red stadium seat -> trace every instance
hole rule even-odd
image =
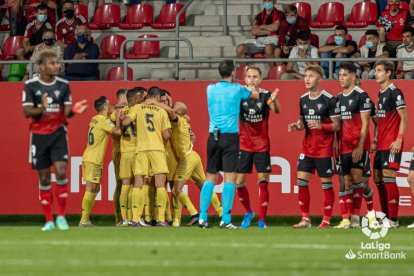
[[[315,34],[311,33],[310,36],[310,44],[317,48],[319,48],[319,36]]]
[[[290,4],[297,8],[297,14],[303,18],[308,22],[311,22],[312,13],[311,10],[311,4],[306,2],[297,2]]]
[[[345,26],[349,28],[364,28],[369,25],[375,25],[377,20],[377,12],[378,14],[377,6],[375,3],[371,2],[359,2],[354,5],[351,11],[351,13],[347,20],[342,24]]]
[[[286,65],[279,65],[272,68],[268,71],[267,78],[269,80],[280,80],[282,75],[282,74],[286,72]]]
[[[124,22],[118,24],[118,28],[122,29],[131,30],[129,29],[135,30],[143,28],[145,26],[149,26],[152,24],[153,20],[153,7],[151,4],[145,3],[140,3],[142,4],[138,4],[130,6],[127,12],[127,14]]]
[[[367,36],[363,35],[360,40],[358,46],[358,48],[360,48],[365,45],[366,41],[366,37]]]
[[[106,80],[115,81],[120,81],[124,80],[124,68],[123,66],[119,66],[117,67],[112,67],[108,72],[107,77],[106,75]],[[134,80],[133,79],[133,69],[130,67],[128,67],[127,70],[127,79],[130,81]]]
[[[246,64],[245,66],[241,66],[236,68],[236,80],[240,80],[244,81],[245,79],[245,77],[246,71],[248,67]]]
[[[130,59],[147,59],[151,57],[159,57],[160,55],[160,42],[158,41],[136,41],[133,46],[129,53],[125,54],[125,58]],[[158,35],[149,34],[148,35],[144,35],[139,37],[140,38],[158,38]]]
[[[86,5],[82,4],[79,4],[75,5],[75,13],[76,15],[80,15],[84,17],[88,23],[89,19],[88,10],[88,7]]]
[[[330,35],[326,41],[325,45],[327,45],[331,43],[335,42],[335,34],[331,35]],[[351,40],[353,39],[351,35],[349,34],[347,34],[346,39],[347,40]]]
[[[119,22],[121,21],[120,18],[121,17],[120,6],[116,4],[105,4],[97,7],[94,17],[91,23],[89,23],[89,28],[92,30],[106,30],[111,28],[112,27],[118,26]]]
[[[154,29],[171,29],[176,27],[175,24],[175,20],[176,16],[180,10],[184,7],[184,3],[176,3],[172,4],[166,4],[162,6],[160,13],[156,22],[152,23],[151,26]],[[186,14],[185,12],[180,16],[179,20],[179,24],[180,26],[184,26],[186,22]]]
[[[3,24],[1,25],[0,26],[0,31],[8,31],[9,29],[9,25],[7,24]]]
[[[337,2],[327,2],[329,3],[322,4],[319,9],[316,17],[315,20],[310,22],[310,27],[317,28],[331,28],[342,23],[344,20],[344,7],[343,3]]]
[[[17,49],[22,48],[23,48],[23,43],[24,37],[22,36],[13,36],[11,37],[9,36],[4,43],[3,46],[2,50],[3,54],[3,59],[7,60],[11,60],[15,58]]]
[[[102,59],[116,59],[120,57],[120,51],[122,42],[126,40],[126,37],[122,35],[109,35],[105,37],[104,37],[102,41],[101,40],[100,49],[101,54],[100,57]]]
[[[267,58],[264,53],[257,53],[255,54],[254,54],[250,57],[252,58],[256,58],[260,59],[263,58]]]

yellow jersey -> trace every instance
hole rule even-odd
[[[175,152],[176,156],[180,159],[191,153],[192,149],[191,134],[191,128],[189,123],[187,119],[181,116],[178,116],[178,121],[174,123],[173,124],[173,129],[171,139],[172,146]]]
[[[161,151],[165,152],[164,143],[162,135],[163,130],[171,128],[171,125],[168,116],[167,112],[163,109],[155,105],[138,104],[130,108],[129,112],[129,116],[135,123],[137,130],[137,137],[136,152],[147,151]]]
[[[136,125],[134,121],[129,125],[127,126],[122,126],[121,132],[120,145],[120,149],[121,153],[124,153],[135,152],[136,149],[137,139]],[[127,117],[129,114],[130,107],[126,106],[122,110]]]
[[[116,135],[112,135],[112,144],[113,142],[112,153],[114,154],[120,152],[120,136]],[[115,110],[108,116],[113,123],[114,124],[116,124],[116,114]]]
[[[93,116],[89,124],[88,137],[88,143],[86,148],[83,154],[82,162],[90,162],[98,165],[102,165],[104,160],[105,153],[107,148],[109,136],[108,134],[112,132],[115,126],[110,119],[102,115],[98,114],[98,115]]]

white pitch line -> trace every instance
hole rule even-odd
[[[360,242],[353,244],[329,244],[283,243],[244,243],[232,242],[228,243],[210,242],[196,243],[192,242],[184,243],[180,242],[160,241],[106,241],[108,240],[100,241],[84,241],[62,240],[37,240],[33,241],[11,240],[0,240],[0,245],[14,245],[23,244],[27,246],[30,245],[40,245],[63,246],[67,246],[71,245],[80,246],[111,247],[124,247],[128,246],[147,247],[178,247],[176,248],[185,247],[189,248],[194,247],[228,248],[243,248],[247,249],[251,248],[262,249],[267,249],[271,248],[276,249],[298,249],[321,250],[348,250],[360,246]],[[414,251],[414,246],[393,246],[391,242],[391,250],[399,250]]]

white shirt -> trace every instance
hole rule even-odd
[[[317,48],[311,45],[309,45],[307,50],[306,51],[306,57],[309,58],[317,58],[319,57]],[[297,62],[297,63],[299,74],[304,75],[306,67],[307,67],[305,62]],[[290,53],[289,58],[301,58],[298,54],[298,47],[297,45],[292,48]]]
[[[408,61],[403,61],[403,71],[407,71],[414,70],[414,50],[413,50],[410,52],[407,51],[405,47],[402,47],[398,49],[397,54],[397,58],[409,58],[412,60]]]

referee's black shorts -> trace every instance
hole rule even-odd
[[[217,142],[214,138],[214,136],[211,132],[208,139],[207,148],[207,172],[213,174],[214,174],[220,171],[227,172],[236,172],[238,156],[239,148],[239,137],[237,133],[221,133]]]

